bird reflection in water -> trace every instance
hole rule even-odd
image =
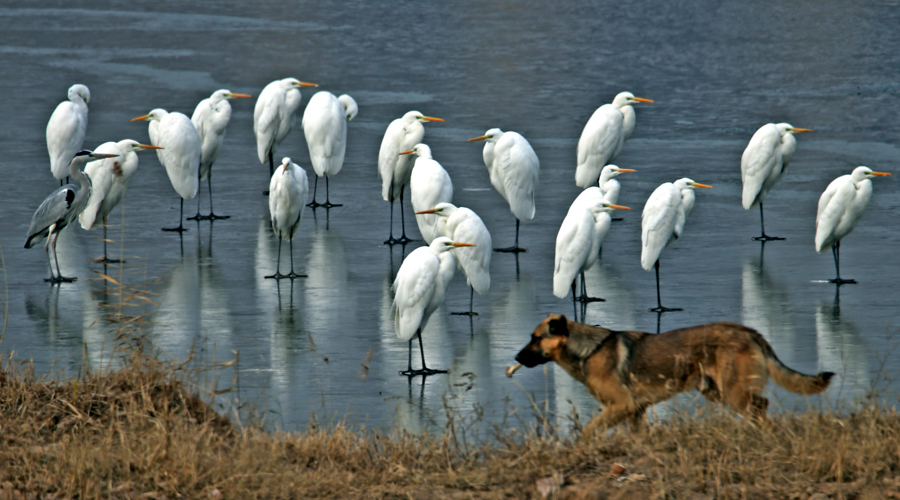
[[[741,314],[741,323],[755,329],[761,333],[773,347],[779,358],[789,366],[802,365],[807,359],[801,354],[809,351],[812,346],[803,344],[797,333],[797,325],[791,299],[787,292],[787,286],[772,279],[763,265],[763,250],[766,242],[761,242],[761,251],[759,261],[748,259],[743,262],[741,296],[742,301]]]
[[[835,287],[835,295],[833,301],[824,301],[819,304],[815,313],[818,356],[819,365],[825,369],[835,371],[841,378],[839,383],[832,382],[829,392],[837,399],[851,401],[863,396],[871,389],[872,375],[868,348],[862,335],[853,323],[846,318],[842,317],[840,305],[840,287]]]

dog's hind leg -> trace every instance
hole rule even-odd
[[[632,432],[638,432],[642,430],[643,425],[647,406],[642,406],[637,408],[633,414],[629,418],[629,425]]]

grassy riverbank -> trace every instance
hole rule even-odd
[[[497,430],[489,442],[465,445],[450,428],[444,435],[412,435],[399,431],[389,434],[335,427],[296,433],[272,432],[228,419],[213,411],[185,380],[179,367],[134,354],[121,370],[104,374],[86,373],[64,381],[37,381],[25,366],[3,359],[0,375],[0,500],[24,498],[236,498],[543,498],[667,498],[900,498],[900,414],[876,405],[864,405],[851,414],[808,413],[773,415],[773,426],[761,429],[725,411],[668,420],[635,433],[624,429],[590,442],[548,436],[556,433]]]

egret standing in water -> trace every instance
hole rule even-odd
[[[63,180],[68,174],[68,167],[72,158],[82,148],[88,122],[88,104],[90,100],[90,92],[87,86],[80,84],[75,84],[68,89],[68,101],[61,101],[52,114],[46,128],[46,138],[52,173],[55,179],[59,179],[62,187]]]
[[[183,205],[185,199],[193,199],[197,195],[199,187],[199,170],[201,155],[201,139],[190,119],[184,114],[177,112],[170,113],[163,109],[154,109],[149,114],[132,119],[132,121],[150,120],[149,133],[152,145],[158,146],[157,155],[160,162],[165,168],[172,185],[181,198],[179,222],[179,227],[161,229],[165,231],[183,232],[188,230],[183,227]]]
[[[847,284],[855,284],[856,280],[840,278],[839,257],[841,239],[852,231],[869,204],[872,194],[872,184],[870,178],[878,176],[890,176],[890,173],[872,171],[869,167],[859,166],[853,170],[851,174],[840,176],[830,183],[819,199],[816,221],[816,230],[815,243],[817,252],[822,253],[828,249],[832,248],[836,271],[836,278],[829,281],[838,285]]]
[[[611,104],[604,104],[595,111],[585,126],[582,133],[577,146],[577,166],[575,176],[577,187],[586,188],[596,185],[602,168],[617,157],[620,153],[625,143],[632,135],[635,125],[635,114],[632,104],[637,103],[653,103],[653,100],[636,97],[629,92],[622,92],[617,95]]]
[[[86,208],[79,214],[79,221],[83,229],[88,230],[96,228],[98,223],[102,221],[104,253],[102,257],[95,261],[102,263],[119,263],[118,259],[109,259],[107,249],[107,219],[109,214],[119,203],[124,195],[130,180],[136,172],[139,160],[136,152],[148,149],[161,149],[156,146],[142,144],[130,139],[125,139],[117,143],[107,142],[97,147],[94,152],[98,154],[112,154],[116,156],[97,161],[88,163],[83,171],[90,177],[92,184],[91,193]]]
[[[89,200],[91,189],[91,179],[80,170],[86,163],[100,159],[115,157],[115,154],[99,154],[86,150],[76,152],[69,165],[69,177],[80,184],[66,184],[57,189],[43,201],[34,214],[30,223],[24,247],[29,249],[47,237],[47,242],[45,246],[50,264],[51,277],[46,280],[52,283],[71,282],[77,278],[71,277],[63,277],[60,272],[56,250],[56,243],[60,232],[72,222],[85,208]],[[56,274],[53,273],[53,262],[56,262]],[[50,254],[51,247],[53,255],[51,260]]]
[[[420,142],[412,149],[398,153],[401,155],[416,154],[417,156],[410,178],[410,184],[411,200],[414,211],[419,212],[430,209],[444,202],[448,203],[452,202],[453,190],[452,182],[448,173],[437,161],[433,160],[430,147]],[[440,218],[432,214],[416,215],[416,220],[421,234],[426,243],[430,244],[436,236],[441,236],[435,230]]]
[[[382,180],[382,195],[384,200],[391,202],[390,222],[391,224],[389,238],[383,243],[391,245],[395,243],[405,244],[411,241],[405,234],[405,220],[403,210],[403,195],[405,188],[410,183],[410,177],[414,161],[410,156],[400,155],[401,152],[410,150],[422,141],[424,134],[424,121],[443,122],[443,119],[423,115],[418,111],[408,111],[403,117],[393,120],[386,130],[381,145],[378,158],[379,174]],[[393,204],[398,198],[400,202],[402,235],[398,240],[393,237]]]
[[[190,120],[200,136],[201,144],[201,155],[199,171],[199,181],[208,180],[208,189],[210,200],[210,214],[206,216],[200,215],[200,196],[198,196],[198,207],[196,216],[189,218],[189,220],[207,220],[226,219],[231,216],[219,216],[214,214],[213,207],[211,184],[211,168],[217,158],[225,137],[226,129],[231,117],[232,109],[228,99],[239,98],[251,98],[252,96],[248,94],[233,93],[226,89],[219,89],[209,97],[199,102]]]
[[[291,130],[295,121],[297,112],[302,101],[302,96],[299,89],[303,87],[318,87],[312,83],[302,82],[292,77],[271,82],[261,92],[255,105],[254,112],[254,132],[257,142],[257,149],[259,161],[264,164],[268,161],[270,169],[270,177],[274,172],[273,155],[277,152],[277,148]]]
[[[479,314],[473,311],[473,300],[475,290],[481,295],[486,294],[490,287],[491,236],[481,218],[473,211],[465,207],[457,207],[450,203],[440,203],[433,209],[421,211],[415,214],[435,214],[440,217],[436,229],[437,236],[445,236],[456,242],[470,243],[474,246],[457,250],[453,255],[459,268],[465,273],[470,290],[470,306],[468,312],[455,312],[450,314],[471,316]]]
[[[346,150],[347,138],[347,124],[358,114],[358,107],[353,98],[345,94],[337,97],[326,91],[320,91],[311,98],[303,114],[302,125],[307,143],[311,162],[317,177],[314,186],[313,200],[308,205],[312,207],[322,206],[329,208],[342,205],[330,203],[328,185],[330,176],[335,175],[342,169]],[[326,201],[323,205],[316,202],[317,179],[323,175],[326,179]]]
[[[766,235],[764,230],[763,207],[763,202],[768,192],[784,174],[796,148],[796,141],[792,134],[813,131],[808,129],[796,128],[787,123],[776,124],[770,123],[761,127],[755,132],[742,155],[741,162],[741,176],[743,185],[742,204],[746,211],[758,205],[760,210],[761,235],[752,239],[760,241],[782,240],[785,238]]]
[[[308,193],[308,179],[305,170],[292,162],[290,158],[286,157],[282,161],[282,165],[273,175],[270,184],[269,206],[273,231],[278,241],[278,260],[276,273],[265,277],[277,279],[288,278],[292,279],[307,276],[294,273],[292,251],[292,241],[302,218],[302,212],[305,206]],[[285,238],[289,241],[291,260],[291,272],[286,275],[280,274],[280,251]]]
[[[394,298],[392,305],[396,335],[402,340],[408,341],[408,368],[400,373],[407,376],[428,375],[448,372],[445,370],[430,369],[426,366],[421,334],[431,316],[444,301],[446,290],[454,273],[454,258],[446,252],[455,248],[473,246],[472,244],[455,242],[446,237],[437,237],[429,245],[418,248],[406,257],[397,273],[393,286]],[[422,362],[422,368],[414,371],[411,366],[412,337],[418,337]]]
[[[686,219],[692,210],[695,201],[694,188],[713,188],[708,185],[697,183],[688,178],[683,178],[671,183],[665,183],[659,186],[651,195],[645,205],[642,215],[642,241],[641,264],[644,270],[648,271],[655,267],[656,275],[658,306],[649,310],[654,312],[680,311],[680,308],[669,308],[661,306],[659,278],[659,258],[664,248],[671,242],[681,237]]]
[[[489,173],[491,183],[509,205],[511,211],[516,218],[516,231],[515,242],[512,247],[496,248],[495,251],[516,253],[526,251],[518,243],[520,221],[525,220],[532,220],[535,214],[534,190],[539,178],[540,164],[537,156],[527,140],[516,132],[504,132],[498,128],[492,128],[481,136],[469,139],[468,142],[484,140],[483,159]]]

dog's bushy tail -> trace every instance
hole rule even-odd
[[[761,348],[766,358],[768,372],[777,384],[792,392],[806,395],[819,393],[827,389],[834,372],[821,372],[816,375],[809,375],[798,372],[784,365],[778,358],[771,346],[762,335],[757,332],[753,331],[753,338]]]

